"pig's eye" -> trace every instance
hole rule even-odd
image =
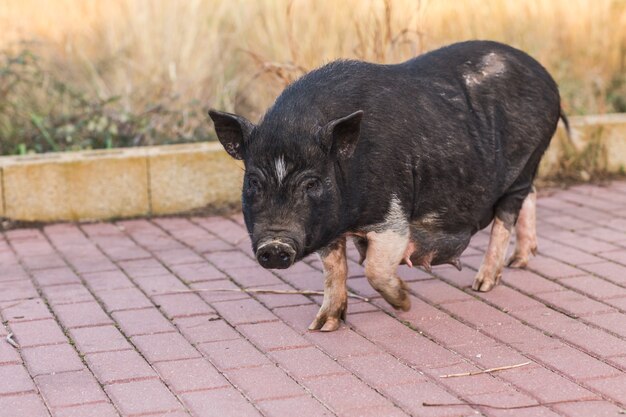
[[[247,181],[247,187],[249,191],[254,192],[258,191],[260,188],[260,183],[257,177],[249,177]]]
[[[307,193],[312,194],[318,194],[321,189],[321,182],[317,179],[309,179],[304,182],[304,187]]]

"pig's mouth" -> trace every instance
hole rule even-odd
[[[275,238],[263,239],[256,246],[256,251],[255,255],[257,260],[261,266],[267,269],[284,269],[289,267],[295,262],[297,254],[297,247],[295,243],[292,239],[281,237],[280,238],[274,237]]]

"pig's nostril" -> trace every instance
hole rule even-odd
[[[270,255],[268,253],[264,253],[260,255],[259,258],[262,262],[268,262],[270,258]]]
[[[290,256],[287,252],[283,251],[282,250],[279,254],[280,259],[284,262],[286,262],[290,261]]]

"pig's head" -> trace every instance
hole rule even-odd
[[[296,261],[330,243],[337,235],[340,224],[342,178],[340,165],[341,161],[351,157],[358,141],[362,111],[321,123],[314,121],[305,122],[301,120],[294,127],[285,119],[266,117],[258,126],[238,115],[211,110],[209,114],[214,123],[217,135],[224,148],[233,158],[244,161],[245,172],[242,196],[242,207],[246,224],[258,262],[265,268],[287,268]]]

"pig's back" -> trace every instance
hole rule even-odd
[[[419,197],[413,203],[413,219],[434,211],[439,207],[446,207],[449,225],[452,229],[469,221],[477,221],[476,229],[484,227],[491,219],[494,206],[504,193],[520,183],[520,176],[527,176],[527,181],[532,181],[534,174],[528,176],[525,170],[530,159],[542,154],[547,147],[556,127],[560,113],[560,99],[556,83],[539,63],[523,52],[499,43],[484,41],[473,41],[453,45],[419,57],[398,66],[399,73],[416,80],[415,88],[405,94],[418,96],[417,106],[412,110],[420,113],[419,120],[414,123],[412,130],[421,133],[412,142],[418,149],[416,175],[429,180],[420,181]]]
[[[486,41],[470,41],[449,46],[396,65],[383,65],[354,61],[336,61],[306,75],[287,88],[264,117],[264,125],[284,125],[284,120],[298,120],[298,125],[317,127],[358,110],[364,110],[360,139],[354,154],[343,168],[347,184],[345,200],[350,202],[350,228],[356,228],[382,220],[392,195],[398,198],[412,221],[440,210],[441,225],[449,229],[482,228],[491,217],[494,205],[506,190],[520,177],[531,154],[545,150],[558,121],[560,106],[556,84],[542,66],[525,53],[498,43]]]
[[[376,182],[379,190],[391,190],[410,211],[411,221],[436,214],[442,226],[452,231],[470,227],[470,234],[485,226],[491,221],[495,204],[524,175],[529,160],[546,149],[553,134],[560,114],[560,100],[556,83],[539,63],[521,51],[493,42],[474,41],[454,45],[421,56],[401,64],[380,69],[382,83],[370,89],[367,85],[361,86],[369,93],[364,101],[365,113],[362,140],[352,165],[361,178],[368,178],[367,183]],[[369,168],[362,169],[363,160]],[[527,180],[532,182],[533,172]]]

